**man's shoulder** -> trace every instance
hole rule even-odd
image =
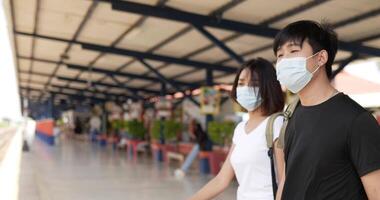
[[[343,94],[336,102],[336,103],[333,110],[342,114],[356,118],[356,117],[364,112],[368,111],[367,110],[354,100],[350,97],[347,95]]]

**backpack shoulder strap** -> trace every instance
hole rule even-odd
[[[279,142],[277,143],[277,147],[282,149],[284,148],[285,140],[285,134],[288,123],[292,116],[295,110],[299,103],[299,98],[297,97],[294,101],[287,106],[284,112],[284,122],[281,128],[279,139]]]
[[[275,119],[280,116],[283,116],[283,114],[282,112],[278,112],[271,115],[268,120],[266,127],[265,136],[266,134],[266,141],[268,149],[272,148],[273,146],[273,127]]]
[[[274,157],[273,144],[273,126],[276,118],[283,115],[282,111],[271,115],[268,120],[266,127],[265,136],[266,134],[266,141],[268,149],[268,156],[270,160],[271,166],[271,171],[272,183],[273,195],[275,199],[278,186],[277,188],[276,174]]]

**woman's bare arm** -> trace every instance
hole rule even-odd
[[[227,188],[234,177],[234,173],[230,160],[231,154],[233,150],[235,145],[232,145],[232,146],[226,159],[219,173],[194,195],[188,200],[207,200],[211,199],[215,197],[221,193]]]

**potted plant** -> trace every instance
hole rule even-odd
[[[225,146],[231,142],[233,134],[235,125],[234,122],[228,121],[223,122],[219,122],[213,121],[214,122],[209,122],[208,127],[208,131],[210,138],[213,142],[214,143],[221,146]]]
[[[133,120],[131,121],[126,121],[124,126],[126,130],[130,135],[132,139],[137,140],[143,140],[145,135],[145,133],[146,131],[143,123],[137,120]]]

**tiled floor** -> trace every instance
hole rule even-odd
[[[179,180],[173,176],[173,172],[176,166],[165,166],[165,164],[153,162],[150,157],[144,156],[135,162],[126,158],[126,153],[121,151],[114,151],[110,148],[103,148],[97,145],[84,142],[70,140],[62,141],[54,147],[50,147],[37,140],[33,146],[31,152],[23,154],[21,168],[20,181],[19,200],[122,200],[177,200],[186,199],[208,181],[212,177],[199,175],[195,168],[188,176],[183,179]],[[223,194],[215,199],[228,200],[235,199],[236,187],[236,183],[233,183]]]

